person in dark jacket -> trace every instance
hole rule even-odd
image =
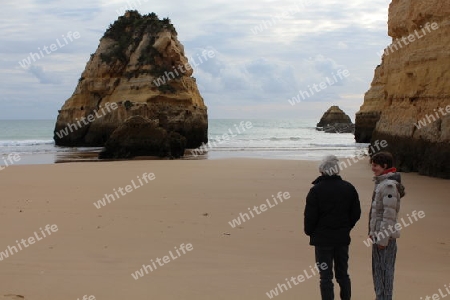
[[[351,239],[350,232],[360,218],[361,212],[361,208],[358,194],[354,186],[350,183],[344,180],[338,175],[340,170],[337,157],[332,155],[324,158],[319,167],[319,171],[322,175],[313,181],[314,186],[310,190],[307,196],[304,214],[304,233],[310,237],[310,245],[315,246],[315,259],[317,265],[326,264],[327,268],[320,268],[320,289],[322,300],[334,300],[333,272],[333,263],[336,280],[340,287],[340,298],[344,300],[351,300],[351,284],[348,272],[349,247]]]

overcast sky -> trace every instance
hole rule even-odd
[[[0,28],[0,119],[55,119],[60,108],[73,92],[90,56],[97,48],[100,39],[107,28],[126,9],[136,9],[142,14],[154,12],[161,18],[169,16],[178,33],[178,38],[185,47],[186,55],[195,59],[198,66],[194,68],[194,76],[207,106],[209,118],[268,118],[273,119],[319,117],[332,105],[338,105],[354,119],[354,115],[362,104],[364,95],[370,86],[375,68],[381,61],[379,54],[391,41],[387,34],[387,23],[389,0],[357,0],[347,1],[325,0],[284,0],[270,1],[202,0],[193,1],[147,0],[81,0],[73,1],[51,0],[25,0],[19,1],[3,0],[0,12],[1,19]],[[205,50],[214,51],[214,56],[200,64],[197,57]],[[296,98],[300,100],[294,105],[289,104]],[[38,54],[31,58],[30,52]],[[24,65],[24,59],[31,63]]]

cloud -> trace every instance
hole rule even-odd
[[[154,12],[161,17],[170,17],[177,30],[179,39],[185,47],[186,55],[194,59],[204,51],[214,51],[215,56],[194,67],[194,77],[212,116],[220,117],[222,113],[228,117],[237,116],[242,107],[247,107],[246,112],[259,111],[261,116],[267,112],[272,116],[282,118],[311,113],[310,109],[323,109],[315,102],[321,102],[325,106],[334,101],[343,101],[355,111],[362,103],[362,97],[349,99],[341,95],[362,95],[369,88],[375,66],[381,62],[377,53],[390,42],[387,32],[387,16],[390,0],[355,0],[351,2],[332,0],[297,0],[261,1],[257,3],[245,3],[235,0],[200,0],[193,2],[156,2],[147,0],[79,0],[75,2],[63,2],[55,0],[26,0],[19,2],[8,2],[2,5],[0,29],[3,33],[0,39],[0,91],[9,99],[16,99],[41,107],[38,103],[44,103],[49,112],[42,111],[42,118],[54,118],[58,110],[73,91],[91,53],[95,52],[101,37],[110,24],[118,18],[117,11],[131,3],[143,14]],[[308,110],[304,103],[292,109],[287,100],[309,85],[318,83],[343,68],[349,69],[351,76],[328,88],[309,100]],[[46,45],[50,45],[70,31],[80,33],[81,38],[34,63],[27,72],[17,62]],[[273,24],[257,34],[252,33],[252,28],[272,20]],[[0,113],[0,118],[11,117],[8,107],[8,100]],[[49,84],[53,85],[51,93],[48,89]],[[292,9],[297,5],[301,10]],[[265,109],[258,110],[258,105]]]
[[[35,65],[31,65],[28,70],[28,71],[38,79],[40,83],[45,84],[59,84],[62,82],[61,81],[57,76],[46,73],[46,72],[43,67]]]

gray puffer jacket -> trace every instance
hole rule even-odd
[[[400,232],[394,228],[397,222],[397,218],[400,207],[400,198],[404,196],[404,187],[401,183],[401,178],[400,174],[394,171],[389,173],[374,177],[375,185],[369,219],[369,234],[372,238],[375,244],[383,246],[387,246],[389,242],[389,239],[395,239],[400,237]]]

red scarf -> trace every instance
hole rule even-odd
[[[394,167],[387,169],[382,173],[382,175],[387,174],[392,172],[393,173],[397,172],[397,169]]]

